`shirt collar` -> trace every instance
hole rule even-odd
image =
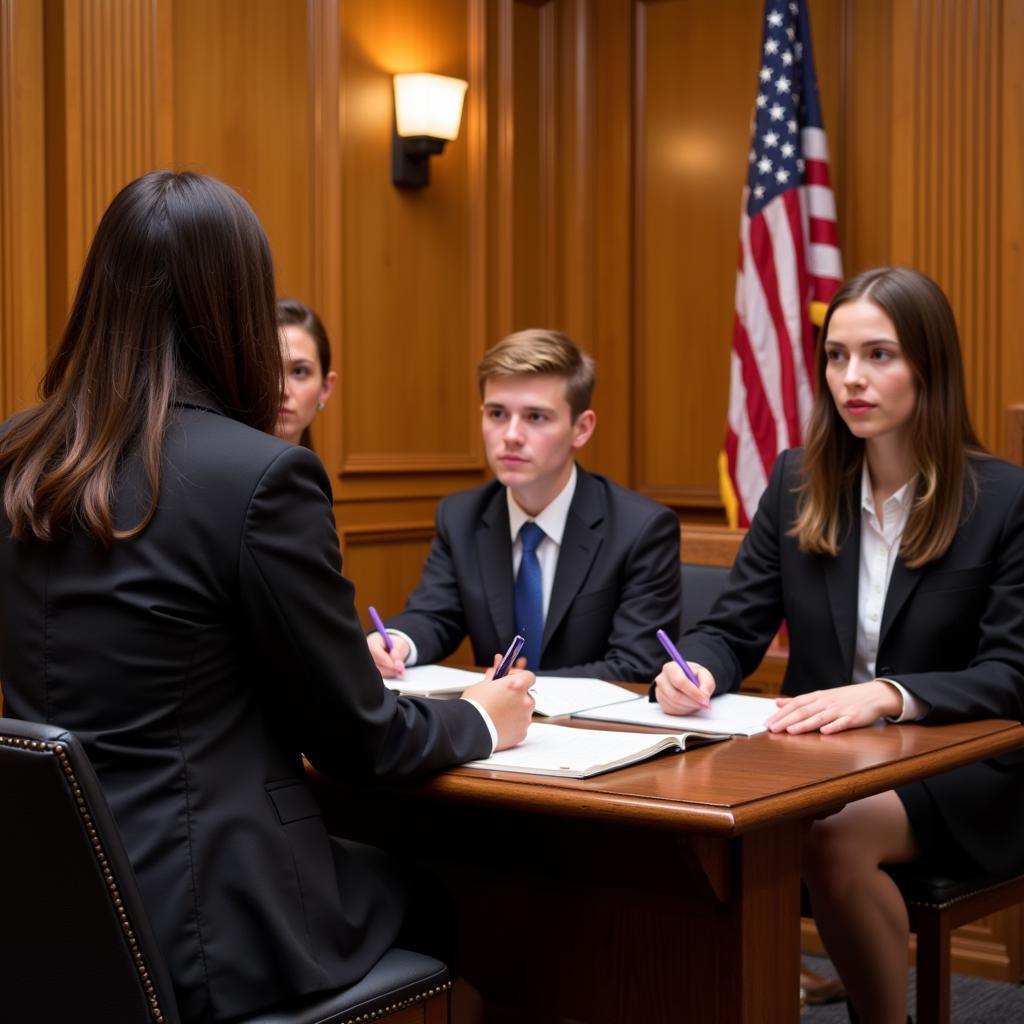
[[[574,461],[567,483],[555,498],[536,516],[532,517],[522,509],[515,500],[510,489],[506,488],[511,539],[514,544],[522,525],[531,519],[544,531],[545,535],[560,546],[562,540],[570,507],[574,494],[578,477],[577,468]]]
[[[906,517],[909,513],[911,508],[916,487],[916,475],[903,485],[884,502],[883,513],[887,514],[897,509]],[[862,462],[861,499],[861,505],[862,511],[869,513],[873,518],[877,518],[872,491],[872,483],[866,457]]]

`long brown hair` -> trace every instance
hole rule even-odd
[[[318,361],[322,377],[326,378],[331,366],[331,351],[329,338],[325,328],[318,315],[306,304],[296,299],[282,298],[277,301],[276,308],[277,327],[294,326],[305,331],[313,341],[317,352]],[[299,440],[299,444],[312,450],[312,441],[310,427],[306,426],[303,430]]]
[[[103,544],[141,532],[154,515],[159,495],[163,441],[176,396],[195,389],[209,396],[232,418],[266,432],[274,427],[281,396],[281,361],[274,316],[274,280],[270,249],[257,217],[243,198],[225,184],[198,174],[162,171],[144,175],[121,190],[106,210],[89,251],[60,346],[42,381],[42,403],[17,417],[0,439],[0,464],[4,505],[14,539],[52,540],[75,523]],[[139,446],[149,489],[149,508],[139,523],[127,530],[115,529],[113,504],[115,479],[127,449]]]
[[[836,556],[843,539],[839,535],[844,518],[851,527],[865,444],[851,433],[842,420],[826,382],[827,357],[824,346],[833,312],[845,303],[866,298],[883,310],[893,323],[902,352],[914,376],[918,397],[909,423],[910,449],[919,481],[901,545],[901,557],[913,569],[944,555],[962,519],[965,493],[974,483],[968,459],[985,454],[969,421],[962,360],[955,318],[945,294],[931,278],[912,269],[899,267],[868,270],[843,284],[832,299],[819,336],[816,357],[817,388],[802,464],[803,479],[794,526],[790,532],[805,551]]]

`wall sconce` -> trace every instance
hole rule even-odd
[[[429,157],[442,152],[446,142],[457,138],[467,82],[460,79],[424,73],[394,75],[395,113],[393,144],[392,180],[394,185],[418,188],[429,184]]]

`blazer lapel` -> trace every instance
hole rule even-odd
[[[572,602],[580,591],[603,542],[603,535],[596,528],[606,516],[599,490],[587,473],[579,467],[576,490],[571,503],[562,539],[544,632],[542,652],[565,616]]]
[[[860,530],[846,519],[847,538],[836,557],[823,559],[826,584],[833,620],[842,661],[847,677],[852,673],[856,635],[860,545]]]
[[[879,636],[879,649],[880,651],[890,628],[905,603],[920,581],[923,569],[908,569],[901,557],[897,557],[892,572],[884,606]]]
[[[488,505],[476,534],[477,553],[484,591],[500,647],[507,645],[515,633],[514,596],[514,584],[512,572],[512,550],[507,501],[504,488],[499,488],[494,498]]]

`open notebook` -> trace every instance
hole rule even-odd
[[[663,751],[672,750],[683,751],[696,746],[728,739],[725,735],[707,735],[695,733],[682,733],[663,735],[573,728],[550,724],[535,723],[530,725],[525,740],[516,747],[494,753],[489,758],[468,762],[464,767],[581,779],[617,769],[648,759]]]
[[[645,697],[628,703],[582,711],[572,717],[676,730],[682,729],[714,734],[752,736],[767,731],[763,723],[778,709],[773,699],[733,693],[712,697],[711,709],[698,711],[688,716],[671,716],[662,711],[657,703],[652,703]]]
[[[535,713],[547,717],[565,715],[593,708],[639,699],[635,693],[609,682],[588,678],[538,676],[532,691],[536,704]],[[425,665],[407,668],[404,678],[385,680],[386,686],[404,695],[433,697],[456,696],[468,687],[482,680],[484,674],[438,665]]]

